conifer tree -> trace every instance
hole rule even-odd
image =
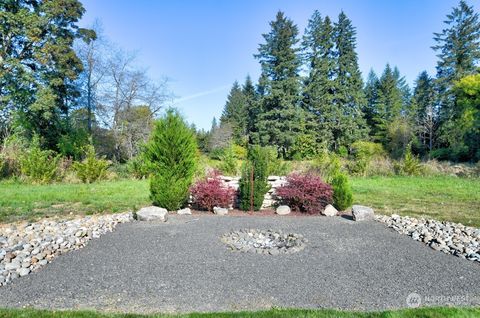
[[[260,106],[258,101],[256,89],[252,81],[250,76],[248,75],[242,88],[243,93],[246,99],[246,132],[248,139],[248,143],[253,144],[258,144],[259,142],[258,132],[257,125],[258,118],[260,114]]]
[[[323,19],[318,11],[315,11],[308,23],[302,43],[303,57],[307,68],[308,74],[304,81],[302,106],[309,113],[313,115],[313,121],[308,129],[314,129],[316,141],[324,146],[328,148],[332,148],[335,128],[337,125],[336,119],[339,118],[338,109],[334,105],[335,83],[333,79],[335,68],[335,54],[334,31],[333,26],[328,16]]]
[[[361,139],[365,138],[368,132],[362,109],[365,103],[365,96],[363,90],[363,82],[358,64],[358,57],[356,51],[356,31],[350,20],[342,10],[334,27],[337,62],[335,76],[335,106],[339,108],[341,115],[338,121],[334,135],[335,142],[334,147],[336,150],[341,145],[348,146],[355,141]]]
[[[285,157],[299,132],[297,124],[300,89],[299,69],[300,63],[297,46],[298,40],[298,28],[290,19],[286,18],[283,12],[278,12],[275,20],[270,23],[271,31],[263,36],[266,42],[259,45],[259,52],[254,56],[259,60],[262,69],[261,84],[262,94],[261,103],[262,111],[258,121],[260,141],[262,145],[276,145],[280,153]]]
[[[452,12],[448,14],[445,22],[446,26],[440,33],[434,33],[434,38],[436,45],[432,47],[437,53],[438,60],[437,65],[437,78],[436,82],[440,100],[439,121],[439,138],[443,147],[450,147],[449,137],[451,136],[451,130],[456,128],[453,121],[453,117],[455,117],[456,101],[456,97],[453,91],[455,83],[464,77],[478,72],[478,65],[480,61],[480,27],[479,14],[475,12],[473,6],[469,6],[466,1],[462,0],[457,7],[453,8]],[[461,149],[451,149],[452,159],[456,159],[455,156],[460,155]]]
[[[222,115],[220,119],[220,124],[223,125],[229,123],[233,130],[233,138],[237,143],[241,143],[243,139],[247,133],[247,100],[242,89],[236,80],[232,87],[226,102]]]
[[[430,77],[426,71],[420,73],[415,82],[415,86],[412,99],[413,122],[415,123],[417,135],[420,143],[425,150],[432,151],[434,143],[437,125],[436,93],[434,79]]]
[[[376,109],[378,98],[379,79],[373,70],[370,70],[369,75],[368,73],[367,79],[364,90],[366,101],[363,111],[368,127],[373,127],[375,124],[374,119],[376,115]],[[370,133],[373,133],[375,131],[372,129],[370,129]]]

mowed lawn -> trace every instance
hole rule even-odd
[[[148,182],[136,180],[120,180],[87,184],[60,184],[36,185],[17,183],[0,183],[0,222],[8,222],[18,220],[33,220],[45,216],[77,214],[111,213],[128,211],[144,206],[150,202]]]
[[[465,179],[453,177],[375,177],[371,178],[351,178],[355,203],[372,206],[379,213],[390,214],[394,213],[419,217],[423,216],[437,219],[458,222],[468,225],[480,227],[480,179]],[[7,222],[26,219],[31,220],[45,216],[77,214],[109,213],[127,211],[150,204],[148,180],[120,180],[90,184],[67,184],[33,185],[7,182],[0,184],[0,222]]]
[[[372,178],[352,178],[352,185],[355,203],[372,206],[377,212],[389,215],[394,214],[431,218],[444,221],[452,221],[471,226],[480,227],[480,179],[469,179],[453,177],[376,177]]]
[[[145,315],[100,313],[89,311],[45,311],[29,309],[0,309],[0,318],[67,318],[171,318],[294,318],[373,318],[448,318],[452,317],[463,318],[469,318],[480,317],[480,309],[476,308],[421,308],[417,309],[398,310],[379,312],[355,312],[327,310],[275,309],[266,311],[250,312],[201,313],[183,314],[178,315],[172,314]]]

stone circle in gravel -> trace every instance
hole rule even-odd
[[[284,254],[289,254],[299,252],[305,248],[307,241],[302,235],[293,233],[283,233],[280,231],[252,229],[243,229],[245,230],[234,231],[224,234],[221,239],[228,247],[234,251],[273,255]]]

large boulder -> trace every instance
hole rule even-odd
[[[374,218],[374,212],[372,208],[364,206],[358,205],[353,205],[352,208],[353,221],[358,221],[373,220]]]
[[[220,215],[226,215],[228,214],[228,210],[227,208],[215,207],[214,206],[213,210],[215,214]]]
[[[153,206],[148,206],[150,207],[145,207],[137,211],[137,219],[141,221],[159,221],[166,222],[168,218],[168,212],[166,209]]]
[[[333,205],[329,204],[325,207],[325,209],[322,213],[323,215],[328,216],[336,216],[338,212],[338,211]]]
[[[285,205],[282,205],[277,207],[276,212],[279,215],[286,215],[290,214],[291,210],[289,206]]]

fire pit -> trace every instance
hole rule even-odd
[[[293,233],[283,233],[280,231],[267,230],[251,229],[245,229],[243,230],[235,231],[224,234],[221,239],[228,247],[234,251],[255,253],[260,254],[268,254],[272,255],[296,253],[304,249],[306,245],[307,241],[302,235]]]

